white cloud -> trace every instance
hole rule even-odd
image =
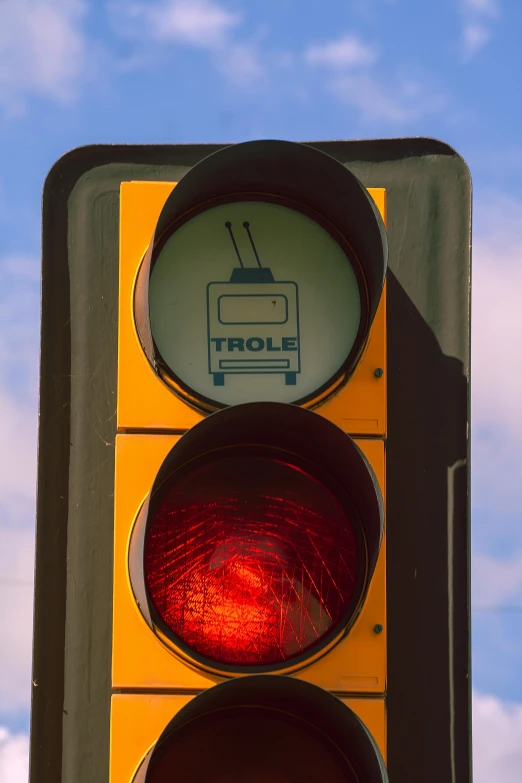
[[[218,60],[217,67],[228,77],[231,82],[238,84],[247,84],[252,82],[257,79],[262,79],[265,74],[261,59],[255,47],[248,46],[244,44],[232,44],[227,47],[223,57]]]
[[[154,26],[155,37],[166,40],[184,40],[189,43],[205,47],[219,46],[223,44],[229,30],[239,22],[237,15],[228,12],[218,5],[207,0],[184,0],[180,2],[165,2],[159,7],[149,6],[151,12],[155,13]]]
[[[36,447],[37,415],[36,406],[32,407],[18,404],[5,390],[0,390],[0,519],[9,520],[10,524],[31,520],[34,513],[34,502],[36,483]]]
[[[491,26],[494,21],[500,15],[500,8],[497,0],[461,0],[460,5],[463,19],[462,40],[463,54],[465,60],[469,60],[479,51],[480,51],[491,38]]]
[[[330,88],[341,101],[357,109],[363,121],[381,120],[397,125],[413,122],[425,116],[439,112],[445,106],[445,99],[441,94],[428,90],[421,82],[408,79],[400,79],[394,84],[384,84],[372,72],[356,74],[346,73],[335,78],[331,83]]]
[[[464,26],[463,37],[464,50],[467,56],[471,57],[483,47],[491,37],[491,33],[489,29],[482,24],[476,23],[471,23]]]
[[[164,49],[175,44],[191,46],[208,51],[212,57],[216,70],[220,71],[232,82],[238,84],[250,83],[264,75],[265,69],[256,44],[252,41],[244,42],[234,35],[242,21],[241,15],[232,12],[213,0],[156,0],[152,2],[128,2],[124,0],[114,0],[107,5],[113,27],[117,34],[133,42],[137,49],[124,67],[141,67],[150,62],[150,53],[143,54],[144,41],[149,48],[151,41]]]
[[[522,289],[522,203],[493,193],[488,200],[475,211],[474,226],[472,281],[472,475],[472,495],[475,508],[486,508],[496,512],[520,512],[522,501],[522,451],[520,447],[522,436],[522,309],[520,305],[520,293]]]
[[[0,261],[0,522],[8,520],[10,524],[33,516],[36,477],[37,380],[38,376],[39,328],[39,264],[35,259],[17,256],[11,256]]]
[[[160,0],[156,2],[123,2],[119,1],[109,4],[109,11],[119,32],[126,37],[147,37],[161,43],[181,42],[204,48],[213,48],[222,46],[226,42],[229,31],[240,22],[239,16],[230,12],[211,0]]]
[[[473,783],[519,783],[521,778],[522,760],[522,705],[504,703],[495,697],[481,694],[475,692],[473,696]]]
[[[0,3],[0,102],[8,113],[17,113],[23,110],[26,98],[30,96],[41,96],[63,102],[67,102],[74,98],[78,83],[87,68],[86,41],[80,26],[88,8],[84,0],[9,0]]]
[[[494,17],[498,15],[499,11],[499,5],[498,0],[463,0],[463,6],[465,10]]]
[[[34,529],[23,529],[0,525],[0,695],[0,702],[2,713],[15,712],[28,709],[30,705],[32,645],[34,549]]]
[[[351,0],[350,4],[352,12],[365,20],[372,22],[379,20],[379,14],[382,13],[382,7],[388,5],[396,5],[400,0]]]
[[[27,783],[29,767],[29,737],[25,734],[12,734],[6,729],[0,726],[0,783]]]
[[[305,59],[309,64],[316,65],[325,65],[337,68],[342,68],[360,65],[372,65],[378,58],[378,53],[375,47],[370,46],[361,41],[358,37],[352,34],[347,34],[336,40],[328,42],[322,45],[310,46],[305,53]]]
[[[30,698],[33,579],[34,563],[34,511],[36,476],[36,444],[39,323],[39,265],[36,259],[19,256],[11,256],[0,261],[0,704],[3,712],[28,708]]]
[[[446,100],[437,89],[426,83],[425,74],[403,73],[394,77],[381,68],[377,70],[376,65],[379,59],[379,52],[376,48],[365,43],[353,34],[349,33],[339,38],[317,45],[311,45],[304,52],[303,59],[310,66],[321,66],[328,69],[325,87],[343,103],[356,109],[362,122],[382,121],[395,125],[403,125],[410,122],[414,122],[425,116],[439,112],[446,104]]]
[[[472,603],[474,607],[481,608],[504,604],[511,604],[516,600],[518,604],[522,602],[522,551],[509,558],[501,559],[482,554],[473,555],[472,566],[472,582],[473,596]]]

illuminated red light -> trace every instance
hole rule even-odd
[[[283,457],[253,455],[238,449],[223,453],[167,480],[153,498],[146,530],[144,558],[145,580],[149,598],[167,633],[198,656],[227,666],[269,666],[283,663],[318,647],[343,623],[358,594],[365,564],[356,525],[345,507],[327,486]]]

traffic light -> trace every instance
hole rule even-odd
[[[458,158],[448,161],[445,145],[405,148],[403,142],[303,144],[263,141],[218,148],[94,148],[71,153],[50,176],[44,198],[42,389],[31,778],[146,783],[166,781],[384,783],[390,778],[441,780],[449,768],[469,773],[468,715],[466,437],[465,375],[457,359],[441,354],[440,344],[466,359],[467,300],[466,273],[452,276],[450,304],[438,294],[447,283],[425,253],[440,215],[450,215],[455,235],[435,234],[445,262],[467,267],[466,189]],[[419,316],[398,280],[421,300],[427,293],[435,335]],[[460,354],[440,325],[459,323]],[[424,206],[443,192],[449,203],[432,214]],[[387,221],[395,260],[394,274],[387,271]],[[417,203],[410,200],[417,182],[429,183]],[[447,491],[446,527],[439,524]]]
[[[180,183],[121,183],[119,341],[115,503],[113,685],[111,767],[111,783],[135,780],[138,773],[149,783],[177,774],[185,780],[308,780],[385,781],[385,553],[380,551],[384,530],[385,336],[383,288],[387,257],[386,231],[376,203],[355,177],[335,160],[307,146],[285,142],[251,142],[214,153],[185,175]],[[138,703],[142,718],[133,730],[132,754],[123,739]],[[182,709],[166,696],[173,691],[186,698]],[[358,445],[345,431],[373,437]],[[168,729],[150,717],[160,709]],[[384,214],[383,189],[373,192]],[[187,700],[212,687],[216,694]],[[199,744],[209,749],[203,758],[195,750]],[[296,677],[291,686],[280,675]],[[380,305],[376,331],[371,329]]]

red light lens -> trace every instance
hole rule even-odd
[[[274,666],[310,651],[329,637],[335,627],[347,621],[346,614],[359,594],[364,568],[354,525],[344,506],[324,484],[295,465],[274,456],[258,456],[236,450],[208,461],[181,475],[173,474],[153,497],[146,531],[144,556],[145,580],[150,601],[165,627],[182,644],[204,659],[230,666]]]

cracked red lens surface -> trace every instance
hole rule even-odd
[[[166,481],[153,499],[145,537],[144,564],[148,596],[163,623],[182,644],[207,660],[232,666],[269,666],[283,663],[318,646],[346,616],[359,582],[362,557],[351,518],[334,494],[318,480],[286,460],[273,457],[229,453],[199,465],[193,471]]]

